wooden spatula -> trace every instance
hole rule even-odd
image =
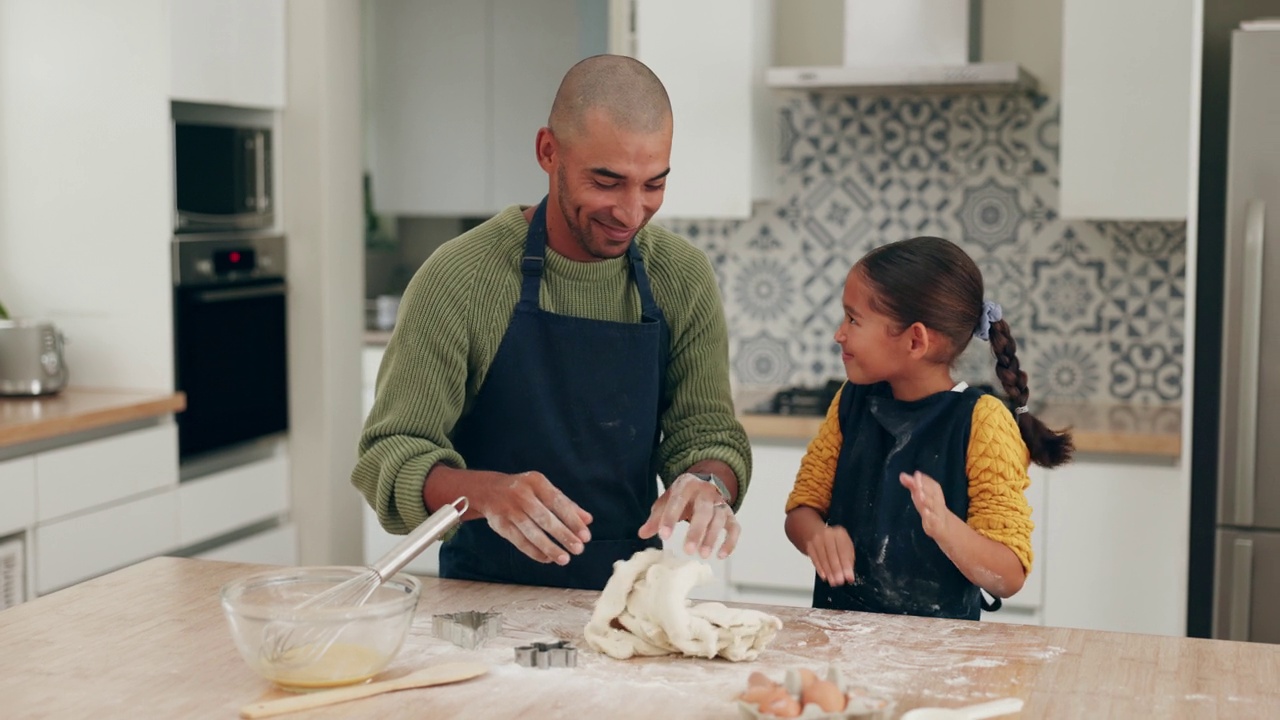
[[[456,662],[435,665],[395,679],[307,694],[250,704],[240,708],[242,718],[261,718],[305,710],[401,690],[453,683],[477,677],[487,672],[489,667],[479,663]]]

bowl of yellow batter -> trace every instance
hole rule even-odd
[[[296,611],[302,602],[366,571],[363,567],[298,567],[265,571],[232,581],[222,588],[221,601],[235,645],[246,662],[260,675],[287,690],[306,691],[365,682],[384,669],[400,650],[410,627],[421,589],[418,579],[400,573],[381,585],[365,603],[357,607],[327,607]],[[317,650],[275,659],[263,647],[264,641],[284,624],[301,640],[317,639]]]

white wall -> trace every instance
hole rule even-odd
[[[983,0],[982,13],[982,46],[980,55],[984,61],[1003,61],[1018,62],[1039,79],[1041,92],[1056,99],[1060,98],[1063,18],[1062,0]]]
[[[774,66],[833,66],[842,64],[844,51],[844,0],[775,0],[774,17]]]
[[[65,332],[72,385],[167,390],[173,389],[171,294],[169,261],[172,194],[169,113],[168,25],[163,0],[0,0],[0,299],[14,315],[51,319]]]
[[[349,481],[361,426],[360,400],[361,384],[360,357],[363,328],[363,260],[361,86],[361,24],[359,0],[290,0],[287,10],[287,105],[282,117],[285,208],[289,261],[291,420],[290,443],[293,516],[299,527],[300,560],[304,564],[362,564],[360,497]]]

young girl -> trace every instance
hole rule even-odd
[[[786,533],[793,544],[812,560],[816,573],[813,607],[978,620],[980,609],[998,609],[1000,600],[988,605],[980,589],[998,599],[1019,591],[1031,567],[1030,510],[1025,499],[1028,459],[1049,468],[1067,462],[1073,449],[1069,434],[1051,431],[1027,412],[1028,392],[1025,373],[1020,370],[1014,339],[998,305],[983,300],[983,280],[975,263],[956,245],[940,238],[919,237],[883,246],[864,256],[850,271],[843,292],[844,319],[835,334],[848,379],[830,407],[817,437],[810,443],[787,504]],[[949,369],[973,336],[990,341],[1001,385],[1017,406],[1012,414],[997,398],[953,381]]]

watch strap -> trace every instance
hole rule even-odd
[[[689,473],[700,480],[711,483],[723,497],[726,504],[732,504],[732,497],[726,485],[719,477],[712,473]]]

